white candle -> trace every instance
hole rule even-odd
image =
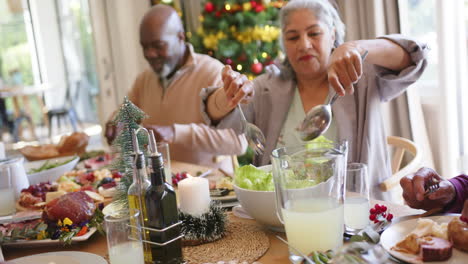
[[[209,185],[209,181],[204,178],[192,177],[188,177],[178,183],[179,196],[180,200],[180,210],[185,213],[189,214],[193,216],[200,216],[205,213],[209,211],[210,199]]]

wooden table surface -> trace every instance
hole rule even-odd
[[[47,252],[56,251],[80,251],[92,253],[105,257],[107,254],[107,248],[106,237],[96,233],[91,238],[84,242],[77,243],[67,247],[59,246],[48,246],[33,248],[28,248],[22,247],[18,248],[10,247],[3,247],[3,254],[6,260],[11,260],[20,257]],[[266,253],[257,261],[263,264],[284,263],[289,263],[288,254],[288,249],[286,245],[275,237],[278,233],[264,229],[270,240],[270,247]],[[418,214],[419,214],[425,211],[412,209],[406,206],[394,204],[388,202],[378,201],[372,201],[372,205],[377,203],[386,205],[395,217]],[[190,173],[198,171],[205,171],[210,168],[194,165],[182,163],[172,161],[171,164],[173,172],[186,171]],[[256,221],[252,220],[242,219],[242,221],[250,222],[254,223]],[[229,217],[237,217],[230,213],[229,212]]]

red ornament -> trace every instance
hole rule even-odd
[[[225,60],[226,64],[231,65],[232,65],[233,62],[232,59],[228,58]]]
[[[242,53],[239,57],[239,61],[241,61],[242,62],[247,60],[247,57],[245,53]]]
[[[250,1],[251,6],[254,10],[257,6],[259,4],[257,2],[252,0],[253,1]]]
[[[211,2],[207,2],[205,5],[205,10],[208,14],[209,13],[213,12],[215,8],[213,3]]]
[[[222,12],[221,11],[216,11],[215,16],[219,18],[220,16],[221,18]]]
[[[263,67],[262,63],[259,62],[257,63],[252,64],[251,69],[251,71],[255,74],[260,74],[262,72],[263,68]]]
[[[259,13],[263,11],[264,10],[264,6],[260,4],[255,7],[255,12]]]

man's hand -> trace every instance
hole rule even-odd
[[[404,177],[399,181],[403,189],[403,197],[408,205],[413,208],[427,210],[444,207],[454,199],[456,194],[454,187],[449,181],[443,179],[432,169],[423,167],[413,174]],[[435,181],[439,182],[439,187],[435,192],[428,194],[424,194],[429,185]]]
[[[144,127],[149,130],[153,130],[155,137],[157,142],[165,142],[170,143],[173,141],[174,135],[174,130],[173,126],[164,126],[152,125],[148,125]]]

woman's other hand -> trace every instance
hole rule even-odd
[[[454,187],[448,180],[445,180],[432,169],[423,167],[413,174],[404,177],[400,180],[400,184],[403,190],[403,197],[408,205],[413,208],[428,210],[436,208],[441,208],[447,205],[454,199],[456,194]],[[435,182],[439,182],[439,188],[434,192],[426,194],[427,187]]]
[[[244,75],[231,69],[230,65],[226,65],[223,69],[222,74],[222,78],[224,85],[223,89],[226,95],[228,101],[229,107],[234,107],[241,102],[246,103],[252,98],[254,93],[253,82],[249,81],[248,78]]]
[[[346,42],[334,50],[331,55],[328,68],[328,79],[329,83],[337,93],[342,96],[346,94],[353,94],[354,90],[353,85],[355,83],[361,78],[363,71],[363,61],[361,57],[365,52],[365,50],[358,47],[358,45],[353,42]]]

